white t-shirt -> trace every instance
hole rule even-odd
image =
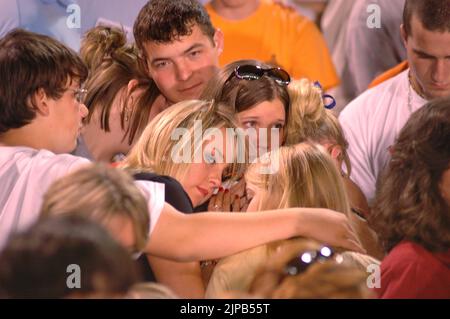
[[[47,190],[54,181],[91,162],[85,159],[67,154],[56,155],[48,150],[37,150],[25,147],[10,147],[0,146],[0,249],[4,245],[11,233],[26,228],[36,221],[42,204],[43,196]],[[164,185],[147,181],[138,181],[137,185],[142,191],[148,202],[151,223],[150,232],[152,231],[159,217],[164,205]]]
[[[422,98],[411,88],[408,78],[408,69],[395,77],[365,92],[349,104],[340,115],[339,119],[349,145],[348,152],[352,167],[351,178],[361,188],[369,202],[371,204],[375,196],[377,178],[390,159],[389,147],[393,145],[400,131],[406,123],[411,114],[428,102]]]

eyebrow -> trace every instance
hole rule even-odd
[[[248,120],[258,120],[262,118],[263,117],[259,117],[252,116],[248,117],[242,117],[241,121]],[[282,119],[280,118],[275,121],[285,123],[285,119]]]
[[[436,59],[439,58],[435,56],[421,50],[417,49],[413,49],[413,52],[416,54],[427,57],[428,58],[432,58]],[[443,58],[450,58],[450,55],[446,56]]]
[[[203,48],[204,46],[203,44],[199,43],[195,43],[187,49],[181,54],[184,55],[196,49]],[[153,59],[152,58],[151,63],[152,65],[158,62],[165,61],[170,59],[170,57],[161,57]]]

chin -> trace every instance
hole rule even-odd
[[[429,94],[427,95],[431,98],[429,99],[445,98],[450,97],[450,91],[443,91],[429,90],[428,92]]]

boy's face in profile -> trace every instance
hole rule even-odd
[[[87,116],[88,110],[82,102],[83,94],[77,81],[71,81],[67,89],[60,98],[56,100],[48,98],[46,100],[48,104],[49,116],[48,128],[51,133],[49,149],[55,153],[69,153],[73,151],[77,144],[77,139],[81,131],[83,118]]]

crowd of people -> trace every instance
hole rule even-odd
[[[1,298],[450,298],[450,0],[374,1],[378,8],[389,13],[380,30],[363,27],[368,1],[356,2],[329,0],[320,23],[313,22],[283,1],[263,0],[152,0],[139,2],[136,16],[131,17],[134,6],[121,18],[134,21],[134,28],[99,23],[78,37],[70,36],[70,41],[28,23],[0,21],[0,289]],[[54,4],[58,15],[62,2],[38,2],[48,10]],[[67,0],[66,6],[81,0]]]

